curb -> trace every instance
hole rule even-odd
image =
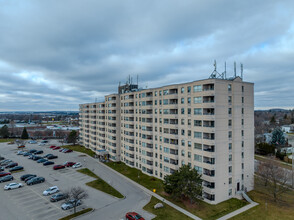
[[[84,216],[88,214],[90,214],[95,211],[94,207],[92,210],[81,215],[77,216],[73,218],[70,218],[74,220],[74,219],[78,219],[80,217]]]

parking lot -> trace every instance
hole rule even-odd
[[[14,180],[8,182],[0,183],[0,196],[1,200],[0,205],[0,209],[3,219],[20,219],[24,220],[29,219],[58,219],[73,213],[73,209],[65,211],[61,209],[61,204],[64,203],[64,200],[53,203],[49,201],[51,196],[42,196],[43,191],[54,185],[58,186],[61,192],[69,189],[74,186],[78,186],[86,190],[89,196],[89,197],[83,200],[81,205],[77,207],[77,211],[90,207],[95,208],[104,207],[119,200],[87,186],[84,184],[95,179],[78,172],[73,168],[69,167],[59,170],[52,170],[53,165],[45,166],[22,155],[15,154],[18,150],[16,144],[11,145],[7,145],[7,143],[0,143],[0,154],[6,158],[10,159],[24,167],[24,171],[12,173]],[[41,156],[51,153],[59,157],[56,159],[52,159],[55,163],[54,165],[65,163],[67,161],[79,162],[83,163],[85,159],[81,154],[74,152],[65,154],[55,150],[48,149],[50,145],[61,145],[54,141],[51,140],[47,146],[40,146],[37,144],[26,144],[25,150],[35,149],[38,150],[43,150],[44,152]],[[20,176],[28,173],[37,175],[45,178],[45,182],[36,185],[28,186],[22,181],[20,181]],[[7,184],[12,182],[23,183],[24,185],[22,188],[6,191],[2,188]]]

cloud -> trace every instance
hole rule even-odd
[[[66,0],[62,1],[54,0],[48,1],[28,0],[0,1],[0,110],[43,110],[78,109],[78,104],[102,99],[105,94],[116,92],[119,82],[125,82],[129,74],[133,76],[139,75],[139,82],[142,87],[153,87],[208,78],[213,69],[212,63],[215,58],[218,62],[218,71],[223,72],[223,64],[226,60],[228,72],[232,75],[234,60],[244,63],[244,79],[255,83],[255,107],[270,106],[294,106],[291,87],[294,82],[293,72],[294,44],[294,2],[290,0],[286,1],[235,1],[231,0],[221,1],[194,1],[190,0],[182,2],[170,0],[156,1],[124,1]]]

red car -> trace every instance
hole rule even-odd
[[[130,212],[126,213],[126,219],[131,220],[146,220],[144,218],[137,213],[135,212]]]
[[[53,166],[53,169],[56,170],[60,169],[64,169],[66,167],[63,165],[57,165]]]
[[[73,151],[70,149],[66,149],[68,150],[63,151],[63,153],[69,153]]]
[[[49,147],[52,148],[50,149],[57,147],[53,145]]]
[[[61,148],[62,147],[57,146],[57,147],[51,149],[56,150],[57,150]]]
[[[73,162],[67,162],[63,164],[67,167],[71,167],[75,164],[77,163]]]
[[[9,172],[0,172],[0,177],[5,177],[3,176],[11,175],[11,173]]]

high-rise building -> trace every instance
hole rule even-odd
[[[229,79],[218,79],[214,78],[179,84],[169,85],[157,88],[147,89],[138,89],[137,85],[128,84],[120,86],[117,94],[107,95],[104,102],[84,104],[80,104],[80,143],[96,152],[103,150],[109,152],[109,159],[113,161],[123,161],[126,165],[139,169],[144,173],[162,179],[166,175],[173,173],[183,164],[188,164],[202,174],[203,184],[203,197],[205,201],[214,204],[218,203],[233,197],[238,197],[240,191],[249,191],[253,189],[254,175],[254,106],[253,83],[244,82],[239,76]]]

